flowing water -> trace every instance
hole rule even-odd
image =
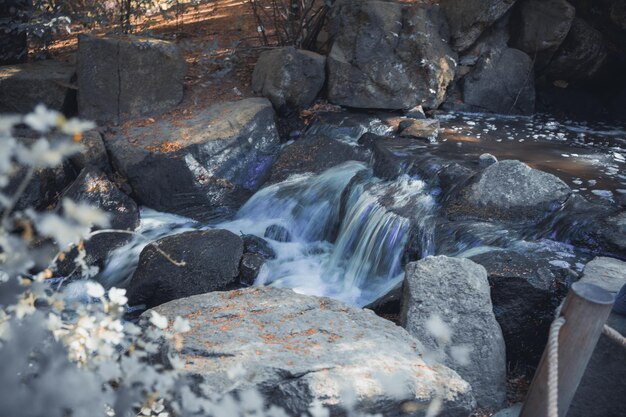
[[[266,238],[277,254],[276,259],[267,261],[262,268],[255,284],[287,287],[301,293],[331,297],[360,306],[368,304],[387,292],[403,279],[403,269],[408,246],[419,257],[435,254],[469,257],[484,252],[507,249],[523,252],[547,252],[551,264],[581,271],[583,264],[573,246],[547,238],[523,239],[529,234],[503,224],[472,221],[448,223],[439,216],[439,190],[428,179],[404,174],[391,181],[376,178],[367,164],[350,161],[318,174],[296,174],[284,181],[261,189],[240,209],[234,219],[219,224],[203,225],[185,218],[143,208],[139,232],[145,237],[113,252],[106,268],[102,273],[102,281],[109,285],[120,285],[132,274],[141,251],[148,242],[174,233],[211,228],[223,228],[238,234],[251,234],[262,237],[269,226],[282,226],[292,238],[287,242]],[[515,158],[560,176],[578,192],[614,204],[626,190],[625,162],[626,134],[623,129],[605,126],[593,129],[587,126],[560,124],[548,118],[499,118],[481,115],[448,115],[442,118],[443,132],[438,142],[418,147],[452,158],[475,158],[483,152],[489,152],[501,158]],[[347,127],[340,140],[355,142],[363,131],[389,132],[377,118],[362,125]]]

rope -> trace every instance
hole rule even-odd
[[[548,344],[549,348],[548,357],[548,417],[558,417],[558,355],[559,333],[561,328],[565,323],[566,321],[564,317],[559,317],[553,321],[550,327],[549,339]]]
[[[611,327],[607,325],[604,325],[602,332],[604,335],[608,337],[622,347],[626,349],[626,337],[623,336],[617,331]]]

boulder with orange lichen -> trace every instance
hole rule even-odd
[[[476,405],[470,385],[456,373],[443,365],[426,363],[422,358],[424,351],[422,344],[403,329],[369,311],[353,307],[334,300],[296,294],[292,290],[265,287],[198,295],[170,302],[152,309],[169,317],[183,316],[190,321],[191,331],[185,335],[180,354],[185,363],[184,370],[189,374],[200,377],[213,392],[243,391],[248,388],[256,388],[271,404],[283,407],[289,415],[304,415],[316,401],[328,407],[331,415],[340,415],[352,405],[358,410],[388,416],[414,415],[423,416],[432,400],[441,400],[441,415],[466,417]],[[234,369],[241,375],[236,384],[229,377]],[[353,389],[352,395],[343,396],[343,390]]]

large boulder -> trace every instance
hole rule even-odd
[[[566,37],[569,31],[575,15],[575,8],[565,0],[523,0],[518,3],[511,22],[512,31],[511,46],[521,50],[535,58],[535,68],[541,68],[547,64]]]
[[[98,208],[109,215],[110,229],[128,231],[134,231],[139,225],[139,210],[136,203],[127,195],[120,191],[116,185],[101,171],[93,167],[89,167],[82,170],[78,177],[63,193],[62,197]],[[107,257],[111,251],[127,242],[132,237],[127,233],[108,232],[94,236],[85,243],[86,261],[88,265],[102,268],[105,264]],[[58,272],[64,276],[71,276],[77,266],[73,263],[77,253],[74,248],[58,266]]]
[[[626,404],[624,400],[626,396],[626,385],[622,379],[626,373],[626,349],[602,333],[567,413],[567,417],[578,417],[597,416],[616,417],[626,415]],[[586,266],[581,280],[595,284],[614,294],[616,293],[615,288],[620,288],[626,284],[626,263],[609,258],[596,258]],[[626,316],[612,312],[607,321],[607,325],[615,329],[622,335],[626,335]]]
[[[144,248],[140,256],[139,263],[128,285],[128,296],[130,305],[144,305],[149,308],[174,300],[208,292],[238,288],[239,265],[243,254],[243,243],[240,237],[226,230],[215,229],[204,231],[192,231],[166,237]],[[163,252],[157,251],[155,245]],[[164,253],[171,259],[165,258]]]
[[[605,63],[608,53],[606,42],[602,34],[583,20],[579,18],[575,18],[572,23],[571,27],[567,36],[545,70],[547,76],[556,80],[576,81],[592,79],[598,73]]]
[[[255,92],[269,99],[277,110],[286,110],[286,107],[302,108],[311,105],[324,85],[325,79],[325,71],[326,57],[313,52],[304,50],[298,50],[290,46],[266,51],[261,54],[254,69],[252,77],[252,87]]]
[[[514,160],[504,160],[491,165],[482,172],[475,181],[460,192],[462,198],[449,208],[452,212],[457,211],[484,219],[492,218],[518,220],[531,219],[545,216],[546,212],[553,211],[559,208],[571,194],[571,189],[559,178],[551,174],[531,168],[522,162]]]
[[[46,60],[31,63],[5,66],[0,68],[0,113],[17,113],[24,114],[32,112],[38,104],[44,104],[47,108],[59,111],[65,110],[69,89],[75,70],[74,64],[53,60]]]
[[[115,137],[107,138],[105,144],[115,166],[126,177],[140,203],[158,210],[176,213],[203,220],[230,215],[255,191],[263,184],[280,149],[280,144],[275,122],[275,114],[269,101],[263,98],[252,98],[234,102],[220,103],[181,119],[164,118],[147,126],[134,126],[127,129],[120,129]]]
[[[494,316],[487,274],[484,268],[466,259],[439,256],[425,258],[417,262],[407,264],[402,303],[401,322],[408,332],[422,342],[426,348],[436,351],[443,347],[428,323],[436,315],[450,328],[452,345],[446,354],[444,363],[455,370],[471,384],[477,403],[481,407],[497,410],[503,405],[506,398],[506,369],[505,346],[501,330]],[[469,357],[462,361],[455,357],[454,351],[455,347],[469,350]]]
[[[447,87],[454,77],[456,64],[454,54],[442,39],[443,35],[439,33],[437,9],[411,4],[373,0],[339,0],[332,6],[330,26],[334,42],[328,58],[328,98],[332,103],[360,108],[408,109],[420,104],[428,108],[437,108],[442,101]]]
[[[529,115],[534,112],[535,104],[535,95],[533,65],[532,59],[522,51],[511,48],[500,50],[493,50],[489,53],[482,56],[472,71],[464,77],[462,82],[463,100],[465,105],[476,111],[506,114],[522,114]]]
[[[86,168],[96,168],[109,173],[111,170],[110,164],[104,142],[100,133],[95,130],[90,130],[83,134],[80,142],[83,147],[81,151],[74,155],[70,156],[69,160],[72,166],[79,172]]]
[[[154,311],[172,318],[179,315],[190,320],[191,331],[185,336],[181,352],[187,373],[201,377],[212,391],[227,393],[235,389],[256,388],[270,403],[283,407],[289,415],[303,415],[316,401],[329,408],[332,415],[340,415],[348,400],[341,395],[344,389],[352,389],[355,408],[364,412],[381,413],[387,416],[405,415],[402,411],[408,400],[411,408],[420,410],[435,399],[442,400],[441,416],[468,416],[475,404],[469,384],[444,365],[427,365],[421,357],[423,350],[420,343],[401,328],[367,310],[362,310],[333,300],[296,294],[290,290],[266,287],[199,295],[158,306]],[[244,369],[245,374],[234,385],[227,375],[232,368]]]
[[[111,36],[99,37],[83,34],[79,39],[77,67],[78,79],[78,105],[81,116],[85,118],[104,122],[109,121],[118,122],[125,119],[164,112],[179,104],[183,97],[183,87],[186,70],[186,64],[179,48],[173,43],[152,38],[129,36]]]
[[[538,363],[546,344],[550,325],[554,317],[554,311],[566,294],[568,286],[578,278],[576,273],[561,262],[554,262],[554,258],[548,253],[535,253],[528,250],[524,252],[506,250],[489,252],[471,257],[471,260],[481,265],[486,269],[491,289],[491,298],[495,316],[501,327],[506,345],[507,361],[511,367],[531,375]]]
[[[440,4],[448,20],[451,34],[451,42],[455,50],[460,51],[464,50],[471,46],[479,37],[483,32],[506,13],[517,0],[441,0]]]

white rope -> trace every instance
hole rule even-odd
[[[622,336],[618,331],[607,325],[604,325],[602,333],[621,346],[626,349],[626,337]]]
[[[564,317],[559,317],[553,321],[550,327],[549,339],[548,344],[549,348],[548,357],[548,417],[558,417],[558,355],[559,333],[561,328],[565,323],[566,321]]]

